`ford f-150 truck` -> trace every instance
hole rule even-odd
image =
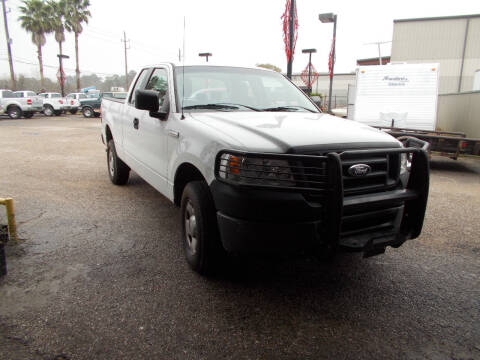
[[[64,110],[68,110],[69,106],[66,104],[66,100],[62,97],[60,93],[41,93],[37,95],[42,98],[43,102],[43,111],[45,116],[51,116],[55,115],[57,116],[61,115]]]
[[[31,118],[35,112],[40,112],[43,108],[43,104],[41,99],[37,97],[35,93],[31,91],[23,91],[13,92],[10,90],[0,90],[0,114],[6,113],[9,117],[13,119],[17,119],[23,116],[26,118]]]
[[[330,255],[342,250],[363,252],[366,257],[382,253],[387,246],[398,247],[407,240],[417,238],[422,229],[429,188],[429,167],[426,149],[428,144],[413,138],[396,139],[386,133],[360,123],[323,114],[308,97],[284,76],[270,70],[217,66],[177,66],[167,63],[141,69],[131,85],[126,100],[103,98],[102,139],[106,145],[108,175],[115,185],[125,185],[131,169],[180,208],[182,238],[187,261],[194,271],[204,274],[216,269],[230,253],[292,251],[306,251]]]

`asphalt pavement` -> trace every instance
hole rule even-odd
[[[311,257],[285,257],[241,258],[227,274],[213,278],[202,277],[191,271],[184,260],[179,228],[179,210],[134,173],[126,187],[113,186],[108,179],[105,151],[100,139],[100,120],[78,116],[38,118],[16,120],[0,119],[0,197],[14,197],[19,236],[24,240],[21,245],[7,247],[9,275],[0,280],[0,359],[480,359],[480,160],[464,159],[457,161],[436,157],[431,162],[431,190],[424,229],[420,238],[406,243],[399,249],[388,249],[384,255],[365,259],[356,254],[343,254],[330,263],[322,263]],[[0,223],[6,222],[0,206]]]

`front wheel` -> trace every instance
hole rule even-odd
[[[93,109],[89,107],[86,107],[82,109],[82,113],[84,117],[89,118],[93,117],[94,115]]]
[[[54,110],[52,106],[50,105],[45,105],[44,108],[43,112],[45,116],[53,116],[55,111]]]
[[[127,182],[129,177],[130,169],[121,159],[119,159],[116,153],[115,145],[113,140],[109,140],[107,146],[107,161],[108,171],[109,177],[113,184],[118,185],[125,185]]]
[[[183,192],[181,203],[181,215],[182,235],[186,259],[190,267],[195,271],[203,275],[211,274],[219,269],[226,257],[226,253],[221,243],[213,200],[207,184],[203,181],[194,181],[187,184]]]

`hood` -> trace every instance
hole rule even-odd
[[[321,113],[276,112],[193,112],[189,115],[203,124],[224,134],[223,138],[233,149],[263,152],[303,153],[313,151],[370,148],[401,147],[400,142],[386,133],[361,123]]]

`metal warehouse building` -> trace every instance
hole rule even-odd
[[[439,94],[443,94],[463,92],[469,92],[473,90],[475,72],[480,68],[480,14],[474,15],[394,20],[394,25],[391,58],[392,63],[404,62],[413,63],[440,63],[440,83]]]

